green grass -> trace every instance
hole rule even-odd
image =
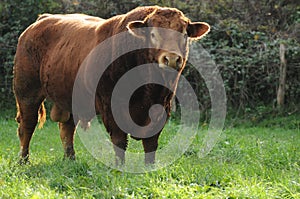
[[[36,130],[31,143],[31,164],[21,166],[17,164],[18,160],[19,142],[16,133],[17,125],[10,115],[5,117],[1,115],[0,122],[1,127],[0,136],[1,155],[0,164],[0,198],[130,198],[270,198],[300,198],[300,116],[294,116],[269,119],[259,123],[243,125],[227,125],[218,143],[207,157],[199,159],[197,153],[201,139],[197,137],[184,155],[171,165],[157,171],[140,174],[123,173],[108,167],[96,160],[87,152],[77,135],[75,142],[75,147],[77,154],[77,161],[67,161],[62,159],[63,153],[56,123],[48,121],[42,130]],[[164,145],[176,127],[172,123],[166,126],[160,141]],[[130,140],[130,151],[141,150],[141,142]],[[277,121],[281,125],[275,125],[273,121]]]

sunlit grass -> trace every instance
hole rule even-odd
[[[31,143],[31,164],[21,166],[17,164],[18,160],[19,142],[16,133],[17,125],[11,117],[1,117],[0,122],[1,127],[0,136],[1,155],[0,164],[0,198],[300,198],[300,140],[299,117],[295,117],[290,120],[277,118],[281,125],[267,126],[267,121],[257,125],[242,125],[226,128],[219,141],[209,155],[200,159],[197,154],[201,140],[198,136],[185,154],[171,165],[153,172],[139,174],[123,173],[108,167],[95,159],[87,151],[77,135],[75,142],[75,149],[77,153],[77,161],[63,161],[63,152],[56,123],[48,121],[42,130],[36,130]],[[171,123],[166,126],[160,141],[162,147],[176,130],[176,125]],[[130,139],[129,150],[133,152],[142,151],[142,143]]]

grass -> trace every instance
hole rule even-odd
[[[0,198],[136,198],[300,198],[300,115],[285,117],[271,118],[255,124],[251,123],[235,125],[228,124],[218,143],[207,157],[199,158],[197,154],[201,139],[197,137],[182,157],[169,166],[155,171],[142,174],[123,173],[108,167],[93,158],[87,151],[77,135],[75,142],[77,161],[62,160],[63,152],[56,123],[48,121],[42,130],[36,130],[31,143],[31,164],[21,166],[17,164],[18,160],[19,143],[16,133],[17,126],[10,114],[0,117],[1,130],[0,135],[1,156],[0,163]],[[163,145],[173,132],[175,128],[172,122],[165,129],[160,141]],[[130,151],[140,150],[141,143],[130,140]],[[270,125],[276,121],[282,125]]]

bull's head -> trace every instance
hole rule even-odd
[[[149,51],[149,59],[154,62],[158,63],[160,68],[166,68],[171,67],[179,71],[181,71],[183,68],[187,59],[188,49],[188,45],[190,40],[197,40],[201,38],[210,31],[210,27],[207,23],[201,22],[192,22],[184,16],[182,12],[176,9],[170,8],[157,8],[154,12],[149,15],[142,21],[133,21],[128,23],[127,28],[132,35],[136,37],[140,38],[149,44],[149,48],[153,49]]]

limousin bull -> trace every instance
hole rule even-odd
[[[29,26],[20,36],[15,57],[13,82],[17,108],[18,133],[21,151],[21,162],[27,162],[29,157],[29,146],[31,138],[38,122],[41,128],[46,119],[46,113],[44,105],[44,99],[51,100],[53,104],[50,115],[51,119],[59,124],[60,135],[64,150],[64,158],[76,159],[73,143],[76,126],[81,122],[84,127],[88,127],[88,122],[92,119],[89,114],[77,115],[72,110],[72,95],[77,73],[91,51],[104,41],[120,33],[124,33],[135,42],[146,44],[149,48],[139,49],[123,55],[109,65],[104,72],[98,83],[94,99],[85,103],[94,103],[96,114],[100,115],[114,146],[117,165],[125,162],[125,151],[127,146],[128,132],[124,132],[118,125],[113,116],[111,108],[111,98],[114,87],[118,81],[126,72],[139,65],[153,63],[153,68],[164,78],[164,74],[170,68],[174,69],[178,75],[174,78],[165,82],[171,83],[174,89],[167,89],[160,85],[151,84],[140,86],[130,99],[129,108],[132,119],[137,125],[146,126],[150,123],[149,110],[155,103],[163,106],[167,115],[164,122],[170,117],[171,101],[175,94],[178,78],[183,70],[187,60],[190,41],[200,39],[209,32],[210,28],[208,24],[203,22],[191,22],[179,9],[154,6],[139,7],[125,14],[106,19],[79,14],[54,15],[50,14],[42,14],[36,22]],[[162,128],[155,134],[147,137],[147,132],[143,132],[143,136],[139,136],[139,132],[135,132],[132,137],[142,141],[145,154],[145,163],[155,163],[155,152],[158,146],[158,139]],[[161,111],[154,112],[154,124],[163,119]],[[113,51],[119,48],[127,48],[119,45],[122,43],[114,42],[108,51]],[[162,34],[158,28],[172,30],[171,34]],[[86,81],[82,81],[80,86],[88,92]],[[106,67],[101,65],[101,57],[98,67]],[[122,119],[122,108],[119,115]],[[176,36],[173,32],[181,33]],[[129,119],[124,117],[124,122]],[[147,27],[147,31],[142,30]]]

